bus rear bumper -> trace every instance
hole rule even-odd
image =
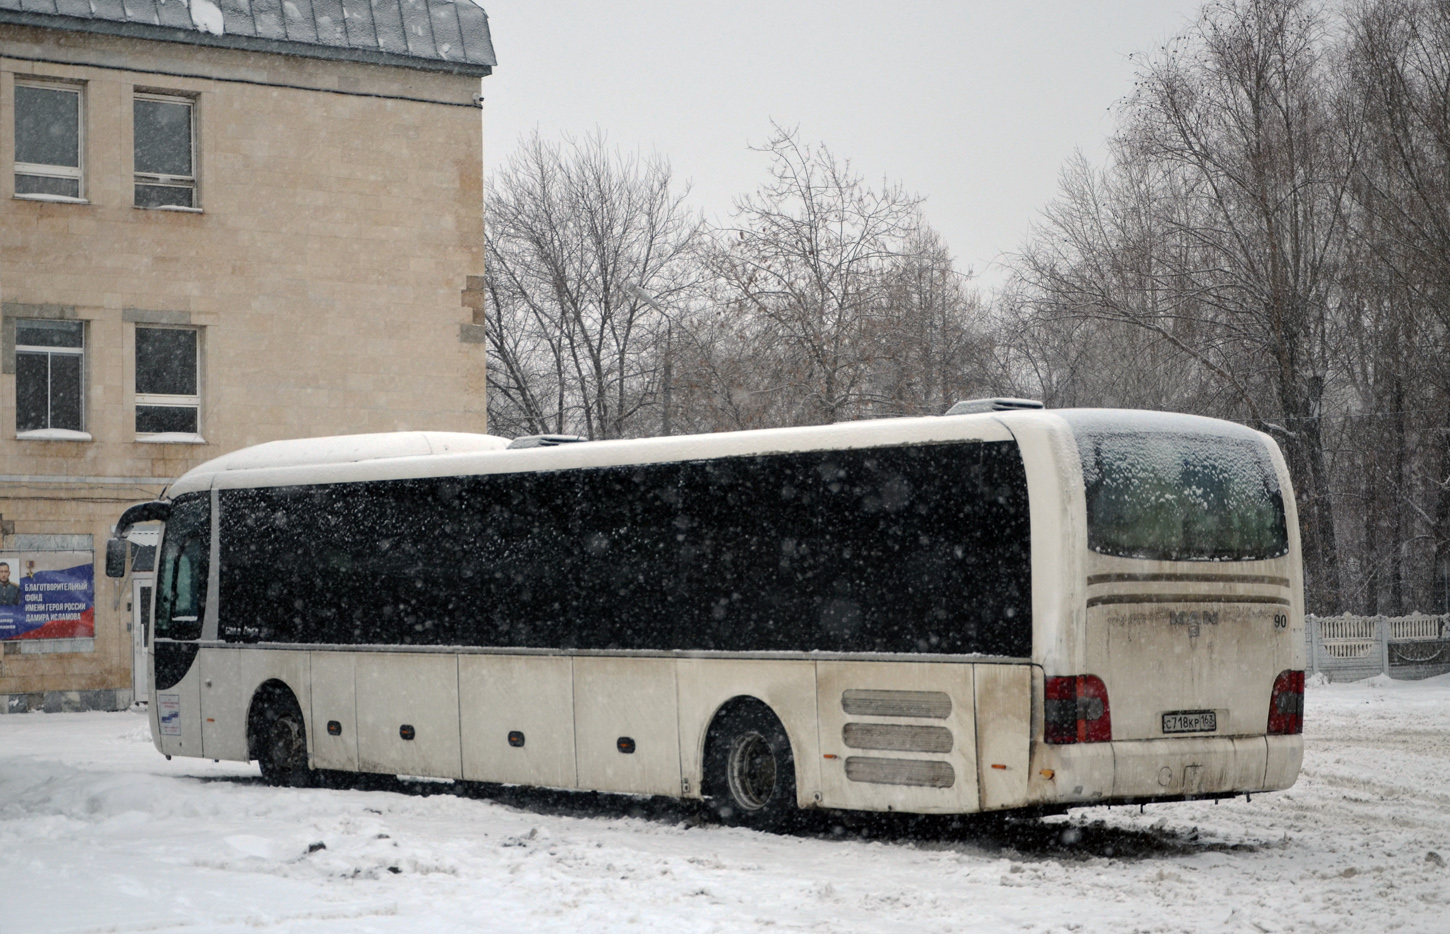
[[[1042,782],[1034,796],[1038,801],[1091,804],[1171,798],[1194,798],[1285,789],[1295,784],[1302,761],[1303,736],[1209,737],[1172,738],[1063,746],[1042,746],[1041,764],[1033,772]]]

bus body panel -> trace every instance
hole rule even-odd
[[[817,662],[817,709],[822,757],[821,788],[823,806],[878,811],[900,810],[921,813],[954,813],[977,810],[979,797],[973,665],[874,661]]]
[[[1252,737],[1182,738],[1114,742],[1115,766],[1112,796],[1116,798],[1133,798],[1182,795],[1192,797],[1228,790],[1249,791],[1262,789],[1267,756],[1265,736]]]
[[[168,688],[153,692],[154,702],[150,706],[155,712],[151,715],[153,732],[158,750],[168,756],[203,756],[202,719],[200,696],[201,673],[197,664],[193,664],[180,681]]]
[[[1294,785],[1302,760],[1303,743],[1301,735],[1274,736],[1165,738],[1060,746],[1038,744],[1032,768],[1052,771],[1052,793],[1034,797],[1034,804],[1085,804],[1183,797],[1188,798],[1284,789]]]
[[[359,767],[356,704],[356,652],[311,651],[309,655],[312,688],[311,693],[311,715],[306,719],[312,767],[356,772]],[[340,725],[337,734],[333,735],[326,727],[331,721]]]
[[[1302,766],[1304,747],[1302,734],[1290,736],[1266,736],[1267,758],[1263,788],[1267,791],[1282,790],[1294,786]]]
[[[1031,768],[1034,775],[1045,778],[1045,784],[1032,786],[1036,793],[1031,803],[1046,806],[1061,804],[1102,804],[1112,794],[1115,766],[1114,743],[1098,743],[1078,745],[1053,745],[1040,741],[1041,732],[1035,734]]]
[[[202,646],[197,665],[201,674],[200,696],[204,755],[209,758],[242,761],[249,761],[247,722],[252,700],[258,688],[268,680],[280,680],[291,690],[302,710],[307,710],[310,698],[308,652],[286,650],[247,651],[238,646]]]
[[[574,656],[573,661],[577,775],[579,787],[589,790],[679,796],[681,791],[677,694],[674,659],[591,656]],[[628,747],[622,740],[633,740]]]
[[[984,811],[1018,807],[1026,803],[1028,790],[1032,720],[1032,667],[1027,665],[979,664],[974,667],[977,760],[979,764],[980,809]]]
[[[709,729],[717,713],[730,701],[739,697],[752,697],[768,706],[783,724],[795,759],[797,802],[802,808],[819,804],[821,773],[821,752],[816,719],[816,663],[808,660],[753,660],[686,657],[676,663],[679,704],[679,723],[682,780],[685,797],[702,796],[704,760]]]
[[[1022,455],[1027,480],[1031,534],[1033,641],[1033,660],[1051,671],[1076,671],[1080,662],[1084,567],[1087,536],[1081,474],[1077,451],[1065,422],[1051,414],[1025,413],[1015,416],[1010,426]]]
[[[1165,738],[1165,714],[1206,711],[1214,713],[1212,736],[1264,735],[1274,680],[1280,672],[1302,665],[1303,628],[1295,638],[1287,560],[1222,563],[1143,561],[1093,555],[1090,567],[1083,672],[1103,678],[1109,696],[1114,741]],[[1175,600],[1189,585],[1194,585],[1193,599]]]
[[[359,769],[369,772],[458,779],[462,776],[459,725],[458,662],[457,655],[389,652],[357,652],[355,660]],[[411,726],[411,739],[404,735]]]
[[[463,773],[465,780],[532,785],[569,789],[577,787],[572,658],[523,655],[464,654],[458,659]]]

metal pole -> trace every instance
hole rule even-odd
[[[663,396],[662,431],[663,435],[668,436],[672,434],[671,418],[672,402],[672,322],[667,319],[667,327],[663,374]]]
[[[671,415],[672,397],[672,314],[653,296],[636,283],[626,281],[623,286],[629,292],[652,307],[665,318],[667,326],[666,340],[662,379],[662,435],[669,436],[672,432]]]

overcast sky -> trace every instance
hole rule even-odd
[[[502,164],[523,134],[536,127],[547,137],[602,129],[620,148],[663,155],[692,187],[692,202],[713,219],[728,219],[734,196],[758,187],[765,177],[766,157],[747,148],[768,138],[771,120],[799,128],[807,140],[823,142],[873,181],[888,177],[927,197],[926,215],[950,245],[961,269],[971,268],[988,287],[1002,278],[993,261],[1018,248],[1041,207],[1055,195],[1059,169],[1077,147],[1096,159],[1112,126],[1111,106],[1131,90],[1133,67],[1128,54],[1152,50],[1189,24],[1201,0],[910,0],[893,4],[803,0],[696,2],[673,0],[485,0],[499,64],[485,83],[485,168]]]

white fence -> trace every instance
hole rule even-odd
[[[1306,617],[1309,672],[1323,672],[1333,681],[1353,681],[1381,674],[1404,680],[1420,679],[1450,671],[1450,614],[1434,616],[1416,614],[1402,617],[1366,616]]]

